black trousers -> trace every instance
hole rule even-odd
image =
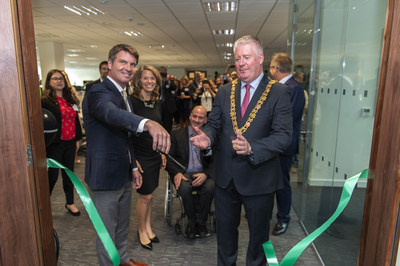
[[[188,223],[192,226],[194,226],[196,222],[200,224],[205,224],[207,220],[208,216],[214,196],[214,188],[215,184],[213,180],[208,177],[201,186],[197,188],[198,190],[200,204],[197,217],[196,216],[196,211],[194,197],[192,193],[194,187],[192,187],[191,181],[182,180],[179,188],[178,193],[182,198],[183,203],[186,215],[188,216]]]
[[[74,170],[74,164],[76,148],[76,139],[72,140],[66,141],[61,140],[60,142],[51,144],[46,150],[47,154],[47,157],[55,160],[62,164],[72,171]],[[62,170],[63,187],[66,198],[66,202],[69,206],[74,203],[74,196],[73,185],[66,172]],[[58,177],[59,169],[57,168],[49,168],[48,173],[50,193],[51,194],[54,187],[57,181]]]
[[[215,195],[217,232],[218,252],[218,265],[223,266],[231,266],[236,265],[236,261],[238,253],[238,227],[240,223],[242,204],[244,207],[249,229],[250,236],[246,258],[246,266],[266,266],[266,260],[262,245],[265,242],[269,240],[269,225],[272,214],[274,202],[274,197],[275,193],[251,196],[245,196],[240,194],[232,181],[228,187],[224,189],[216,185]]]

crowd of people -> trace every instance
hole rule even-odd
[[[48,72],[42,98],[42,107],[50,111],[57,118],[59,129],[55,141],[47,147],[47,157],[57,160],[73,171],[79,141],[82,137],[81,122],[85,129],[86,141],[85,181],[93,201],[119,253],[121,265],[147,265],[131,259],[126,250],[133,188],[138,192],[136,215],[138,223],[137,234],[140,245],[145,249],[152,250],[153,244],[161,241],[151,227],[152,195],[159,184],[160,169],[166,170],[183,202],[188,221],[185,235],[190,239],[210,235],[206,222],[212,202],[215,198],[218,251],[218,265],[235,265],[238,252],[238,231],[241,209],[243,205],[249,225],[250,238],[247,254],[247,265],[265,265],[266,261],[262,246],[269,238],[269,225],[276,195],[278,206],[278,223],[273,230],[274,235],[283,234],[288,228],[291,199],[289,171],[293,156],[297,153],[302,111],[304,106],[304,96],[302,87],[291,74],[292,60],[284,53],[275,54],[271,61],[270,72],[273,79],[269,78],[263,70],[264,57],[262,44],[257,38],[247,35],[237,40],[234,45],[235,65],[228,65],[225,74],[209,79],[196,70],[193,81],[186,76],[178,78],[167,73],[167,68],[144,65],[138,68],[139,54],[135,48],[126,44],[115,45],[109,52],[108,60],[99,64],[100,79],[86,85],[85,97],[82,104],[83,120],[79,122],[78,111],[79,100],[64,71],[55,69]],[[66,196],[65,208],[71,215],[79,216],[80,212],[74,204],[73,185],[63,170],[63,185]],[[113,265],[99,237],[96,246],[100,265]],[[58,169],[49,168],[50,193],[57,181]],[[192,190],[197,190],[200,202],[200,208],[196,213]]]

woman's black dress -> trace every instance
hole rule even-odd
[[[158,187],[159,179],[159,175],[161,164],[161,155],[152,149],[153,140],[150,134],[146,130],[138,136],[133,135],[133,144],[135,157],[141,166],[144,172],[142,173],[143,183],[141,188],[137,189],[137,193],[144,195],[151,194]],[[159,101],[155,102],[149,101],[143,101],[140,99],[133,97],[129,97],[133,107],[133,112],[138,115],[144,117],[162,124],[162,103]]]

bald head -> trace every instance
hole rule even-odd
[[[196,127],[200,129],[202,128],[207,121],[207,111],[203,106],[199,105],[197,106],[195,106],[192,111],[189,118],[190,125],[192,128]]]

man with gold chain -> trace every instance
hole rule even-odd
[[[225,85],[219,89],[206,125],[202,130],[195,128],[196,136],[190,139],[198,148],[205,149],[219,139],[214,162],[215,168],[212,175],[216,182],[215,193],[217,226],[218,256],[218,265],[236,265],[236,260],[238,253],[238,227],[240,222],[242,204],[245,210],[250,232],[250,238],[247,252],[246,265],[266,265],[262,244],[269,240],[269,224],[272,214],[275,191],[283,187],[283,181],[279,163],[279,155],[291,144],[292,122],[290,95],[290,89],[284,85],[269,79],[263,72],[263,65],[264,57],[262,44],[257,38],[249,35],[240,38],[234,43],[235,64],[239,79]]]

